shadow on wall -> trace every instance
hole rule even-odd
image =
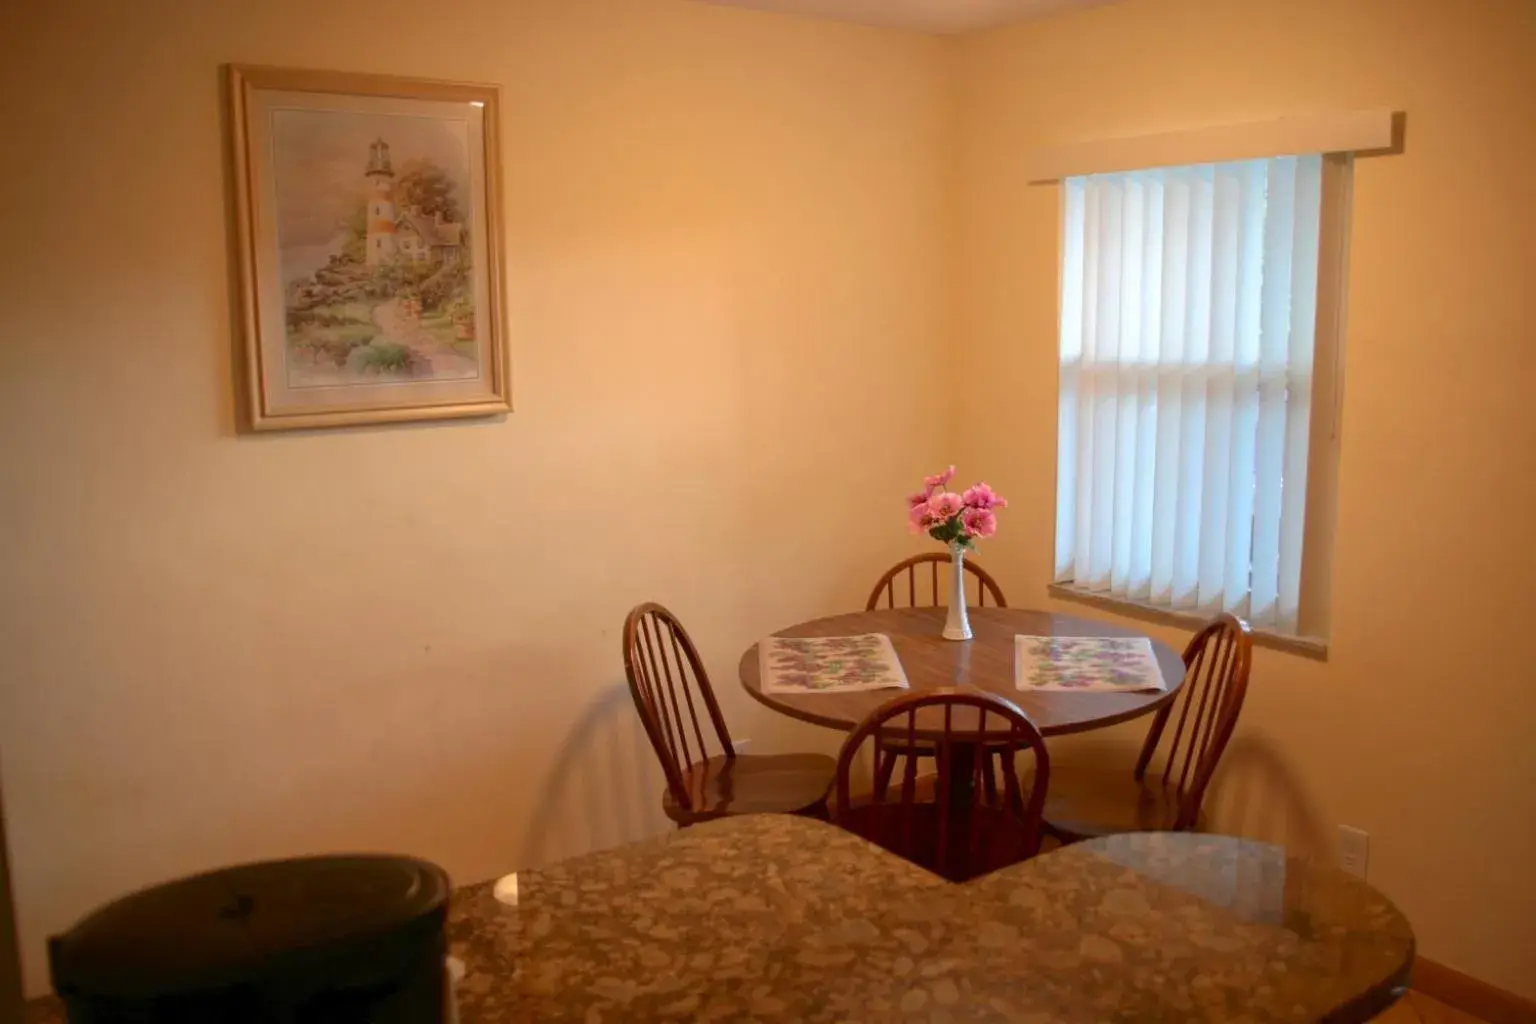
[[[1204,802],[1212,831],[1242,836],[1279,845],[1296,854],[1332,857],[1333,846],[1317,817],[1304,787],[1268,741],[1258,736],[1235,736],[1225,753],[1219,771]]]
[[[673,827],[661,811],[662,775],[626,685],[619,683],[602,691],[587,708],[556,754],[555,761],[531,818],[524,850],[524,866],[531,868],[558,860],[663,834]]]

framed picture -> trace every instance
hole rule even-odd
[[[243,299],[246,426],[257,431],[489,415],[510,412],[510,371],[502,289],[497,87],[354,74],[230,66],[228,86]]]

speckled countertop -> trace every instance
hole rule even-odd
[[[1336,870],[1288,858],[1276,848],[1218,836],[1159,834],[1124,836],[1068,848],[955,887],[826,824],[781,816],[757,816],[703,825],[657,840],[578,858],[518,875],[514,907],[489,882],[457,891],[451,925],[452,949],[468,966],[459,994],[461,1024],[510,1024],[527,1021],[739,1020],[826,1021],[1242,1021],[1365,1020],[1388,1005],[1407,977],[1415,946],[1409,924],[1384,896]]]
[[[588,856],[519,876],[516,909],[498,902],[490,885],[461,891],[451,938],[469,971],[459,995],[463,1024],[543,1020],[617,1021],[654,1019],[828,1021],[951,1020],[1092,1021],[1369,1019],[1406,980],[1415,944],[1408,923],[1382,895],[1336,870],[1289,859],[1276,848],[1224,837],[1168,834],[1126,836],[1067,848],[961,886],[951,885],[823,823],[764,816],[700,826],[661,841]]]

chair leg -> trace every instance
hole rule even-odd
[[[812,806],[795,812],[795,816],[803,817],[815,820],[830,821],[831,817],[828,800],[824,797],[823,800]]]

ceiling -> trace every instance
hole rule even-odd
[[[703,0],[715,4],[776,11],[831,20],[907,28],[936,33],[951,34],[996,26],[1019,20],[1110,3],[1116,0]]]

